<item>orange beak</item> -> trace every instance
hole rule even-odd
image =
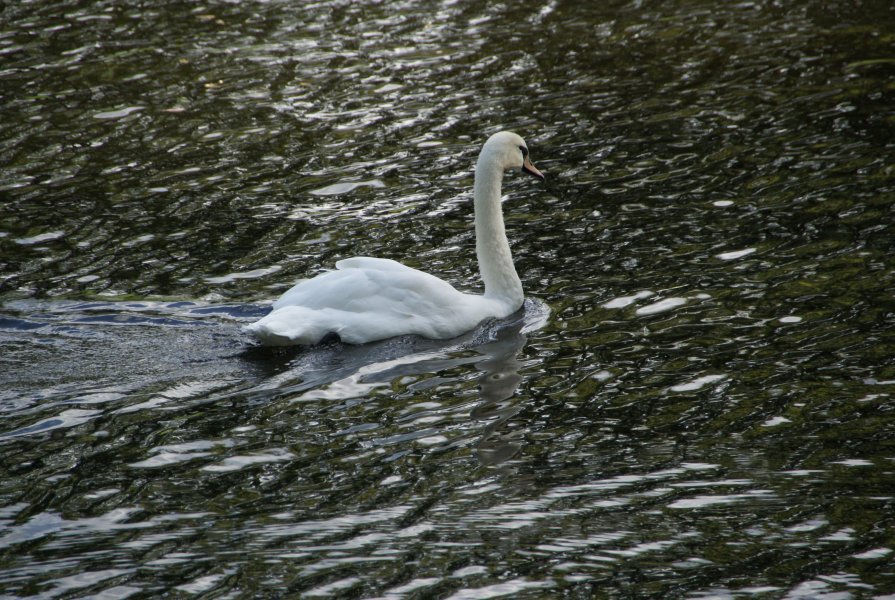
[[[522,171],[534,176],[544,181],[545,177],[531,162],[528,156],[525,156],[523,160]]]

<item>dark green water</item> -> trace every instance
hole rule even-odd
[[[7,2],[0,11],[0,597],[405,598],[893,598],[895,587],[895,8],[890,2],[459,2],[38,2]],[[510,175],[505,183],[507,228],[528,298],[524,312],[447,342],[401,338],[374,344],[271,353],[255,348],[239,327],[267,312],[267,300],[346,256],[371,255],[402,260],[471,290],[478,286],[471,222],[472,165],[486,135],[506,127],[524,135],[547,185]]]

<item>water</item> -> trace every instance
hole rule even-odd
[[[889,2],[556,2],[522,5],[440,2],[125,3],[42,0],[5,6],[0,16],[0,595],[5,597],[662,598],[888,598],[895,592],[895,403],[895,271],[893,267],[895,11]],[[507,176],[507,227],[528,299],[521,313],[445,342],[400,338],[373,344],[272,352],[258,348],[239,330],[295,281],[352,255],[378,255],[425,268],[468,290],[477,287],[470,195],[474,158],[485,136],[504,127],[523,134],[548,184]]]

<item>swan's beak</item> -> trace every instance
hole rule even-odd
[[[538,178],[543,181],[545,180],[545,176],[532,164],[528,156],[525,156],[523,160],[522,171],[534,176]]]

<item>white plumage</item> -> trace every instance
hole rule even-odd
[[[500,201],[503,172],[507,169],[517,168],[543,179],[543,175],[529,162],[527,146],[520,136],[510,132],[501,132],[490,137],[483,147],[476,166],[474,191],[477,258],[485,288],[484,295],[462,293],[443,280],[389,259],[355,257],[336,262],[336,269],[298,283],[275,302],[271,313],[246,328],[264,344],[276,346],[317,343],[329,334],[337,334],[342,341],[357,344],[408,334],[437,339],[451,338],[470,330],[487,318],[504,318],[519,309],[523,301],[522,286],[514,267],[504,228]]]

